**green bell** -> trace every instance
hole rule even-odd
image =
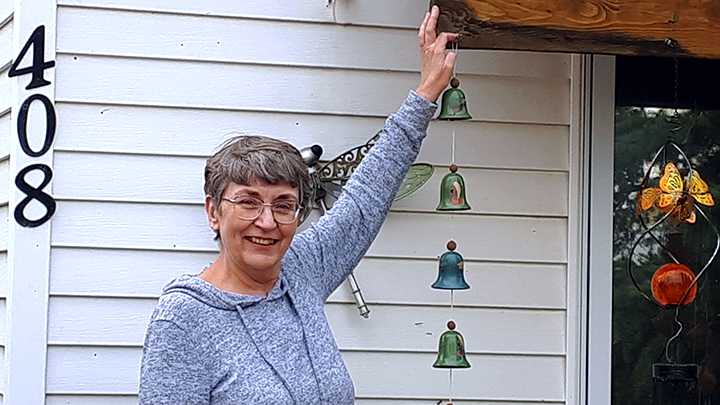
[[[465,185],[464,180],[461,175],[457,173],[458,167],[454,164],[449,167],[451,172],[445,175],[441,182],[441,196],[439,204],[436,209],[439,211],[458,211],[472,209],[466,201],[465,190]]]
[[[470,368],[471,366],[466,358],[464,340],[462,335],[454,330],[456,326],[453,321],[449,321],[447,325],[450,330],[443,333],[440,338],[439,345],[438,356],[433,366],[435,368]]]
[[[437,119],[444,120],[464,120],[472,118],[467,109],[466,97],[463,91],[458,88],[459,84],[459,80],[456,78],[451,79],[451,86],[452,88],[445,91],[442,96],[441,108],[441,112]]]
[[[471,288],[464,279],[464,261],[461,255],[455,252],[454,251],[457,245],[454,241],[450,241],[447,245],[449,251],[443,254],[440,259],[440,265],[438,277],[436,281],[431,287],[435,289],[465,290]]]

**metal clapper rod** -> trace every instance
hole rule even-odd
[[[369,316],[370,310],[365,302],[359,286],[353,272],[351,272],[346,278],[351,287],[353,295],[356,301],[359,312],[360,310],[360,315],[367,319]]]

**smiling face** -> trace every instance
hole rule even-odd
[[[281,261],[291,243],[297,228],[297,220],[290,224],[280,224],[276,222],[269,207],[265,206],[259,217],[254,220],[244,220],[237,217],[232,203],[223,200],[218,211],[214,205],[212,197],[208,196],[205,203],[211,228],[220,234],[222,243],[220,255],[231,272],[240,271],[257,282],[265,282],[276,279],[279,273]],[[257,197],[268,204],[278,200],[299,200],[299,190],[287,184],[270,185],[261,181],[249,185],[242,185],[232,182],[227,185],[222,197],[229,199],[240,197]]]

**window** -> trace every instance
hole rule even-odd
[[[720,60],[616,57],[615,92],[612,285],[611,403],[615,405],[656,404],[720,404],[720,256],[710,261],[720,241],[715,228],[720,227],[720,70]],[[674,163],[683,179],[687,177],[691,166],[707,184],[716,202],[714,206],[694,205],[707,214],[707,220],[698,211],[694,224],[672,214],[650,232],[646,230],[666,215],[655,198],[649,197],[639,219],[637,215],[636,196],[643,177],[650,171],[649,182],[644,189],[657,188],[661,178],[673,177],[666,170],[666,163]],[[661,266],[678,261],[697,274],[710,262],[702,276],[698,278],[696,292],[689,292],[685,302],[694,294],[694,300],[678,308],[663,299],[663,279],[667,290],[676,287],[684,272],[676,269],[672,275],[659,276]],[[661,153],[653,167],[649,166],[655,155],[665,144],[667,153]],[[688,163],[668,140],[673,142],[687,157]],[[657,272],[656,281],[654,294],[651,283]],[[693,198],[687,205],[688,211],[693,209]]]

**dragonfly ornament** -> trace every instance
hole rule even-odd
[[[329,210],[326,200],[328,196],[335,200],[340,196],[342,189],[365,156],[380,138],[382,132],[378,133],[364,144],[351,149],[343,153],[323,165],[319,162],[324,151],[320,145],[314,145],[301,149],[302,156],[311,176],[314,192],[313,200],[314,208],[319,209],[321,216]],[[411,167],[403,181],[395,197],[395,201],[405,198],[419,189],[429,180],[434,171],[434,167],[426,163],[415,163]],[[363,297],[353,271],[346,277],[362,317],[368,318],[370,311]]]

